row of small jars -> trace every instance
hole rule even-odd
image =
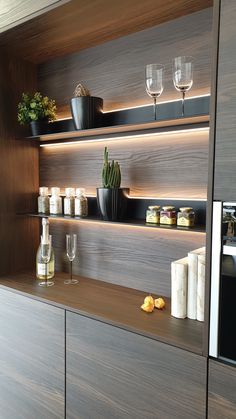
[[[64,206],[63,203],[63,199],[59,187],[51,187],[51,196],[49,197],[48,187],[39,187],[38,208],[38,213],[42,214],[46,214],[59,215],[63,214],[67,216],[73,216],[86,217],[88,214],[88,203],[84,188],[65,188]]]
[[[175,207],[171,206],[163,206],[160,211],[161,206],[149,206],[146,212],[146,222],[149,223],[155,224],[176,225],[181,226],[190,227],[194,226],[195,220],[195,214],[192,207],[185,207],[179,208],[179,213],[176,212]]]

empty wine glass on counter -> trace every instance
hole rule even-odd
[[[39,286],[45,287],[49,287],[54,285],[54,281],[49,280],[49,278],[51,278],[50,266],[50,262],[52,249],[52,237],[53,236],[49,235],[46,241],[42,235],[41,238],[40,254],[41,262],[44,270],[39,277],[44,279],[45,280],[41,282],[40,281]]]
[[[74,279],[72,279],[72,264],[75,258],[77,250],[77,235],[75,234],[67,234],[66,237],[66,248],[67,256],[69,260],[70,264],[70,279],[64,281],[64,284],[68,285],[69,284],[77,284],[78,282],[78,280]]]
[[[182,92],[182,116],[184,116],[185,112],[185,98],[186,92],[190,90],[192,86],[193,82],[193,58],[189,56],[181,56],[173,59],[173,82],[175,87],[178,91]]]
[[[163,83],[164,66],[160,64],[147,64],[146,67],[145,79],[146,85],[146,91],[149,96],[153,98],[154,102],[154,118],[156,121],[157,117],[157,107],[156,105],[157,99],[162,93],[164,88]]]

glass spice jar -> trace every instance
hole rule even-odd
[[[75,189],[73,188],[65,188],[65,195],[66,195],[64,199],[64,215],[70,216],[74,216],[75,212]]]
[[[148,223],[159,224],[160,222],[160,206],[149,206],[146,212],[146,222]]]
[[[176,214],[175,207],[173,206],[163,206],[161,211],[160,214],[160,222],[161,224],[172,225],[176,225]]]
[[[57,215],[63,214],[62,213],[62,198],[60,195],[60,188],[58,187],[53,187],[51,188],[50,207],[50,214]]]
[[[85,189],[83,188],[78,188],[76,189],[75,208],[75,216],[82,217],[87,217],[88,215],[88,203],[87,198],[85,194]]]
[[[41,187],[39,188],[38,205],[38,213],[43,214],[49,214],[49,200],[48,191],[48,187]]]
[[[180,226],[193,227],[195,222],[195,214],[192,207],[183,207],[179,209],[180,211],[177,216],[177,225]]]

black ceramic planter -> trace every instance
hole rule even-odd
[[[71,98],[71,110],[74,123],[76,129],[79,130],[94,128],[101,126],[102,116],[103,103],[103,99],[98,97],[88,96],[80,96],[82,97]]]
[[[118,221],[124,219],[126,215],[127,203],[127,196],[129,192],[129,188],[97,188],[97,196],[98,208],[100,212],[102,219],[106,221]]]
[[[49,130],[49,125],[48,121],[43,120],[38,120],[36,121],[31,121],[30,124],[32,136],[38,136],[46,134],[48,134]]]

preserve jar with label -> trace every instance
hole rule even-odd
[[[149,206],[146,212],[146,222],[148,223],[159,224],[160,222],[160,206]]]
[[[193,227],[195,223],[195,214],[192,207],[182,207],[178,213],[177,220],[177,225],[180,226]]]
[[[161,224],[172,225],[176,225],[176,214],[175,207],[173,206],[163,206],[161,211],[160,214],[160,222]]]

